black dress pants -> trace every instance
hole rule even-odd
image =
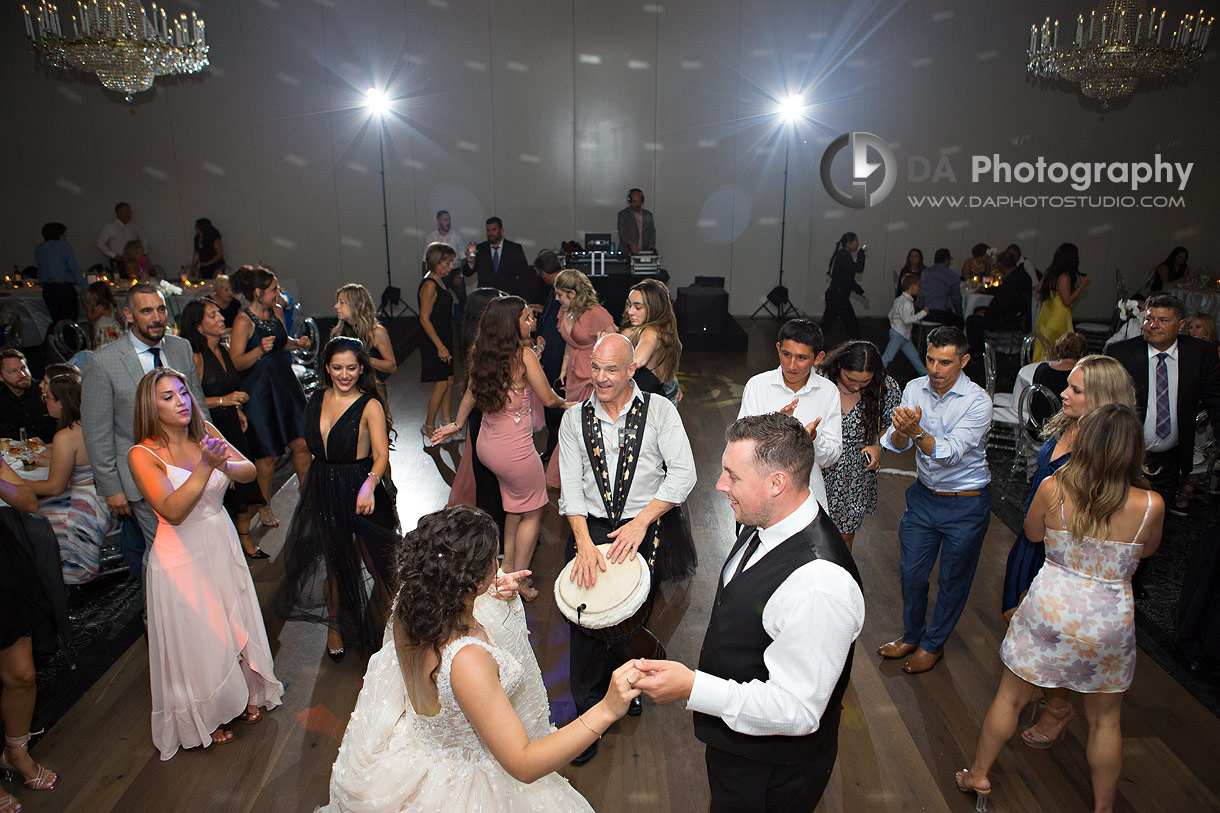
[[[830,328],[837,319],[842,321],[850,338],[857,340],[860,336],[860,327],[850,299],[851,291],[845,289],[829,288],[825,293],[825,307],[821,327],[824,335],[828,333]]]
[[[1181,594],[1176,644],[1179,654],[1192,664],[1203,665],[1213,668],[1220,666],[1220,525],[1211,525],[1194,540],[1194,549]]]
[[[76,286],[72,283],[62,282],[51,282],[42,284],[42,296],[50,313],[52,326],[62,320],[76,322],[79,314],[79,299]]]
[[[809,813],[816,808],[827,786],[837,755],[837,748],[813,761],[786,765],[766,763],[747,759],[709,746],[706,750],[705,758],[711,794],[710,813]]]
[[[608,689],[612,673],[621,663],[614,663],[610,649],[605,642],[589,635],[580,626],[570,623],[570,687],[578,714],[582,714],[602,699]],[[594,545],[614,542],[606,536],[614,530],[606,520],[588,516],[587,522],[591,539]],[[575,535],[569,534],[565,552],[565,561],[571,561],[576,555]],[[653,550],[653,541],[649,535],[637,551],[637,556],[651,557]]]

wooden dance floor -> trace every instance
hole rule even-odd
[[[327,801],[329,772],[364,676],[365,661],[351,653],[337,666],[324,655],[325,628],[267,617],[277,676],[285,683],[284,704],[253,727],[236,722],[233,743],[180,753],[161,763],[151,741],[147,647],[141,638],[44,737],[33,756],[62,775],[59,787],[48,793],[15,788],[27,811],[308,811]],[[968,606],[936,669],[920,676],[903,675],[900,662],[880,662],[874,647],[901,634],[897,528],[910,476],[882,474],[879,512],[867,519],[854,543],[868,605],[840,733],[840,758],[819,810],[972,810],[974,800],[957,792],[952,773],[969,764],[982,721],[1003,669],[997,655],[1005,626],[998,609],[1002,575],[1013,534],[993,517]],[[670,656],[693,666],[708,618],[715,577],[733,539],[733,520],[724,498],[714,490],[725,427],[735,416],[742,386],[751,374],[775,366],[775,322],[747,323],[752,350],[746,355],[687,354],[683,360],[685,399],[680,410],[695,451],[699,482],[688,503],[701,560],[698,573],[687,586],[666,586],[651,627],[667,641]],[[1133,688],[1123,704],[1124,765],[1116,809],[1124,811],[1195,811],[1220,809],[1212,777],[1220,760],[1220,722],[1141,653]],[[608,732],[594,761],[563,772],[599,812],[706,811],[707,790],[702,747],[693,737],[690,714],[677,705],[662,708],[646,700],[642,717],[625,719]],[[1087,726],[1080,716],[1051,751],[1032,751],[1014,737],[992,772],[992,808],[1001,811],[1081,811],[1092,807],[1085,747]],[[391,379],[392,406],[400,435],[392,462],[404,527],[445,504],[457,449],[421,450],[419,430],[428,392],[418,382],[418,356],[411,356]],[[549,588],[561,564],[566,525],[551,508],[546,516],[534,568],[544,593],[528,609],[536,652],[553,701],[553,720],[561,725],[573,718],[567,690],[567,624],[561,623]],[[280,548],[297,493],[292,480],[274,500],[282,524],[258,540],[274,558],[252,565],[259,594],[266,599],[281,573]],[[887,455],[882,466],[910,470],[912,457]]]

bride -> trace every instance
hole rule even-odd
[[[539,667],[529,645],[522,605],[515,597],[515,580],[528,572],[497,578],[498,533],[492,519],[479,509],[458,505],[423,517],[416,529],[405,536],[397,564],[398,591],[393,617],[386,630],[385,645],[373,656],[330,777],[330,804],[322,811],[509,810],[592,811],[586,801],[556,771],[588,747],[627,711],[629,701],[640,694],[632,687],[639,675],[628,662],[616,670],[605,698],[563,729],[554,730],[549,723],[549,706]],[[508,603],[488,597],[512,592]]]

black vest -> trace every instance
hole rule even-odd
[[[719,583],[698,664],[699,671],[737,682],[766,681],[769,677],[762,653],[773,642],[762,624],[762,608],[784,580],[804,564],[821,559],[842,566],[859,585],[861,579],[850,552],[825,511],[820,508],[816,519],[731,580],[727,587]],[[841,704],[850,676],[854,643],[815,732],[804,736],[755,736],[733,731],[718,717],[700,713],[693,714],[696,737],[709,746],[751,760],[774,764],[791,764],[812,761],[836,748]],[[731,560],[755,529],[746,527],[727,559]]]

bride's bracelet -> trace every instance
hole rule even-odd
[[[599,733],[595,730],[585,721],[584,721],[582,716],[578,715],[577,719],[592,733],[600,740],[603,735]]]

